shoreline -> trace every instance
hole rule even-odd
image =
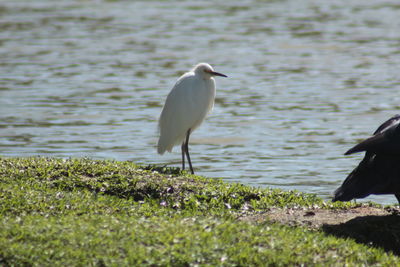
[[[0,172],[2,199],[0,241],[0,262],[7,265],[35,264],[40,265],[60,264],[91,265],[101,259],[104,264],[179,265],[247,265],[272,264],[281,265],[304,264],[398,264],[400,252],[400,217],[395,206],[384,206],[372,203],[346,203],[325,201],[314,195],[299,192],[257,188],[189,174],[178,169],[150,166],[139,166],[131,162],[82,159],[30,158],[0,158]],[[115,247],[124,252],[116,253]],[[310,240],[311,244],[300,240]]]

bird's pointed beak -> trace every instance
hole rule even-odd
[[[229,77],[227,75],[217,72],[205,70],[205,72],[206,72],[212,75],[216,76],[225,77]]]

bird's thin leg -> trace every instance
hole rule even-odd
[[[186,136],[186,140],[184,144],[185,146],[185,150],[186,156],[188,160],[189,166],[192,174],[194,174],[194,173],[190,157],[189,150],[189,139],[191,131],[191,130],[190,128],[187,132]]]
[[[185,168],[185,143],[183,142],[181,146],[182,162],[182,170],[186,169]]]

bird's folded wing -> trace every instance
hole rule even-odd
[[[377,130],[375,131],[373,136],[361,142],[346,152],[345,155],[364,151],[368,151],[376,153],[380,153],[394,155],[400,155],[400,115],[396,115],[379,126]]]

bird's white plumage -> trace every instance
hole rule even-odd
[[[204,71],[213,71],[212,67],[206,63],[200,63],[191,70],[180,77],[173,88],[168,95],[159,119],[159,123],[160,137],[158,143],[158,153],[162,154],[166,151],[171,152],[173,146],[182,144],[189,129],[193,132],[202,122],[213,106],[215,95],[215,81],[212,74]]]

